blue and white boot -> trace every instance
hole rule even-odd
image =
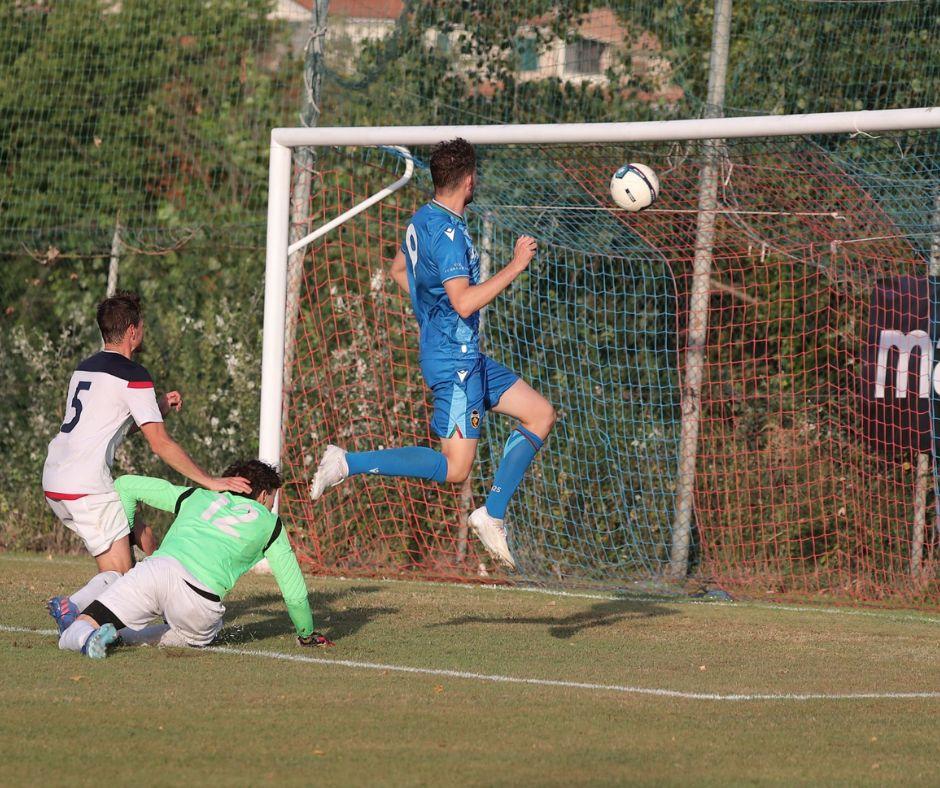
[[[92,659],[104,659],[107,655],[107,647],[117,640],[118,635],[114,625],[110,623],[106,623],[91,634],[82,648],[82,653]]]
[[[47,610],[56,623],[58,630],[60,634],[66,630],[76,619],[79,614],[77,607],[68,596],[56,596],[49,599],[46,604]]]

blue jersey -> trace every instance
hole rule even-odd
[[[450,279],[465,277],[471,286],[479,283],[480,258],[472,243],[465,219],[433,201],[419,209],[409,225],[401,249],[405,256],[411,301],[420,327],[420,357],[427,361],[469,361],[479,356],[479,311],[463,319],[454,309],[443,286]]]

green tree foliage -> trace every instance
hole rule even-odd
[[[0,204],[4,229],[0,327],[0,381],[5,392],[0,448],[9,466],[0,495],[1,544],[42,544],[49,519],[38,487],[45,447],[57,430],[69,374],[77,362],[100,347],[93,307],[104,295],[113,234],[120,223],[120,286],[140,291],[145,302],[148,352],[142,357],[161,389],[180,388],[186,405],[182,414],[170,418],[169,428],[202,463],[218,471],[235,454],[254,454],[256,442],[261,327],[267,134],[297,102],[298,89],[286,79],[297,67],[282,25],[268,19],[269,0],[222,0],[207,3],[77,0],[73,3],[6,3],[0,9],[2,79],[0,87]],[[167,473],[139,437],[128,441],[118,458],[124,471]]]
[[[9,176],[0,182],[4,229],[22,239],[41,235],[43,243],[68,244],[70,251],[99,251],[109,243],[116,217],[132,232],[160,243],[159,232],[173,236],[176,225],[239,225],[262,209],[266,151],[259,144],[293,98],[279,79],[278,67],[264,67],[284,47],[278,26],[268,21],[269,0],[193,3],[179,0],[157,3],[129,0],[116,4],[93,0],[77,0],[67,3],[5,4],[0,12],[1,29],[15,31],[13,42],[2,49],[5,77],[0,84],[0,164]]]
[[[147,304],[149,366],[161,388],[181,388],[187,409],[169,425],[202,463],[217,469],[234,453],[253,452],[257,419],[268,129],[296,123],[303,81],[291,29],[272,18],[273,0],[10,0],[0,5],[0,380],[4,394],[0,446],[9,469],[0,492],[0,519],[3,544],[40,544],[35,523],[51,524],[38,490],[39,467],[62,412],[65,382],[76,361],[98,347],[92,309],[103,293],[114,230],[121,226],[121,286],[140,290]],[[323,122],[335,125],[639,120],[697,116],[703,108],[713,17],[713,0],[505,0],[410,0],[391,34],[346,47],[351,64],[336,69],[324,87]],[[519,368],[590,412],[615,408],[563,362],[566,347],[584,348],[583,361],[599,371],[624,363],[623,402],[616,403],[608,444],[625,450],[625,479],[645,468],[657,502],[619,499],[619,477],[588,492],[622,520],[599,526],[589,540],[599,561],[653,561],[669,525],[669,483],[677,402],[674,370],[687,312],[689,221],[662,219],[660,235],[640,237],[607,215],[534,216],[501,206],[562,201],[594,206],[604,191],[589,188],[584,153],[527,155],[518,151],[486,152],[479,205],[493,209],[494,249],[507,253],[513,234],[536,226],[543,244],[554,248],[544,281],[532,277],[490,322],[504,348],[520,338]],[[727,475],[727,459],[759,455],[756,469],[741,460],[733,490],[775,490],[765,497],[732,494],[699,504],[726,512],[729,557],[745,543],[781,542],[810,567],[852,562],[853,539],[837,529],[832,511],[812,503],[840,493],[826,462],[831,443],[862,464],[865,448],[840,429],[851,417],[844,409],[795,420],[788,414],[810,401],[799,393],[817,367],[829,370],[822,389],[847,390],[840,359],[854,353],[868,285],[849,276],[859,265],[845,250],[814,252],[812,277],[780,247],[817,244],[826,219],[762,225],[758,219],[739,217],[723,224],[718,239],[738,251],[716,263],[716,279],[735,286],[713,297],[708,418],[723,426],[706,436],[702,471]],[[887,108],[939,104],[940,0],[883,3],[758,0],[734,6],[727,100],[728,114]],[[870,253],[914,269],[926,253],[938,166],[937,134],[820,143],[742,148],[724,161],[725,202],[755,209],[812,205],[833,182],[864,196],[871,227],[853,226],[858,235],[908,234],[907,247],[889,244]],[[551,470],[527,491],[534,512],[548,489],[557,509],[543,522],[533,518],[532,532],[560,566],[570,545],[585,537],[556,527],[559,518],[603,514],[570,479]],[[579,81],[525,71],[552,49],[589,39],[591,20],[605,13],[614,40],[602,79]],[[697,148],[645,150],[682,209],[693,206]],[[793,174],[812,157],[820,179],[789,177],[786,191],[775,186],[737,195],[745,168],[763,162]],[[312,207],[339,204],[373,184],[363,174],[367,154],[333,177],[336,193],[312,196]],[[137,438],[118,457],[125,470],[165,472]],[[348,251],[328,244],[315,272],[341,278]],[[313,283],[307,315],[334,309],[318,277]],[[627,557],[617,553],[625,537],[643,530],[654,536]],[[395,244],[390,234],[387,249],[357,248],[370,273]],[[311,363],[362,366],[318,348]],[[347,301],[348,319],[369,322],[372,308]],[[550,337],[531,316],[565,315]],[[779,339],[741,334],[741,315],[753,330],[780,333]],[[622,150],[594,169],[608,172],[616,158],[638,154]],[[403,399],[414,391],[414,380],[395,381]],[[403,322],[396,349],[411,354]],[[747,531],[754,516],[770,535]],[[886,510],[880,516],[902,522],[905,514]],[[653,402],[640,395],[653,387],[662,395]],[[372,377],[360,379],[364,402]]]

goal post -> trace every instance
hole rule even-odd
[[[397,181],[349,209],[304,237],[289,245],[289,192],[291,184],[291,153],[289,147],[282,146],[272,141],[269,186],[269,203],[266,251],[265,289],[259,443],[259,458],[275,465],[280,466],[280,420],[282,412],[284,349],[284,333],[286,324],[287,260],[289,255],[302,250],[325,234],[361,213],[401,188],[411,180],[415,165],[407,149],[394,145],[386,146],[397,150],[405,156],[405,171]],[[287,201],[276,199],[272,195],[285,189],[289,190]]]
[[[460,136],[473,144],[562,144],[655,142],[841,133],[869,134],[887,131],[940,128],[940,107],[910,109],[745,117],[611,123],[528,124],[508,125],[274,128],[271,132],[266,253],[264,323],[259,451],[262,459],[276,464],[280,462],[280,422],[281,378],[288,247],[292,148],[306,146],[388,146],[431,145]]]
[[[272,130],[266,256],[261,406],[259,450],[262,459],[279,465],[283,461],[282,418],[286,275],[288,254],[310,243],[336,244],[335,257],[342,258],[344,241],[330,241],[344,224],[386,200],[410,182],[415,164],[409,151],[458,136],[492,151],[530,146],[543,150],[579,150],[576,146],[620,146],[626,157],[643,145],[679,145],[701,140],[723,140],[731,146],[751,139],[758,146],[771,139],[827,135],[868,137],[884,133],[934,130],[940,128],[940,108],[923,107],[913,109],[827,113],[796,116],[768,116],[700,119],[661,122],[400,127],[358,127],[281,128]],[[332,214],[320,211],[322,222],[318,231],[288,247],[292,148],[301,146],[350,149],[397,148],[397,164],[386,168],[383,187],[344,202],[342,197],[351,196],[346,186],[334,190],[340,196],[330,203]],[[792,200],[775,208],[772,204],[777,195],[756,193],[745,198],[753,201],[753,208],[743,205],[715,209],[737,215],[795,216]],[[548,211],[597,211],[611,213],[613,209],[603,203],[602,194],[592,193],[594,205],[539,206]],[[668,204],[671,185],[667,176],[662,187],[667,204],[652,210],[695,215],[694,203]],[[382,257],[394,232],[363,230],[374,233],[375,248],[370,250],[376,262]],[[740,244],[761,249],[762,239],[752,226],[740,229]],[[755,301],[746,288],[718,284],[732,301]],[[655,249],[657,238],[630,224],[624,231]],[[674,156],[699,162],[691,168],[700,167],[703,159],[693,146]],[[751,166],[742,152],[740,160],[729,159],[729,168]],[[568,577],[564,561],[555,562],[556,576]],[[577,545],[578,535],[563,534],[560,542]],[[625,498],[621,503],[624,517],[635,510]],[[684,331],[686,316],[678,315],[676,332]],[[772,238],[763,244],[762,256],[775,246]],[[841,206],[827,202],[828,213],[837,214]],[[785,228],[783,217],[769,234]],[[320,245],[316,254],[328,254],[330,247]],[[736,180],[726,171],[725,188]],[[329,287],[327,282],[317,280],[310,287]],[[816,253],[807,242],[805,254],[808,258]],[[668,554],[660,568],[664,576],[669,562]],[[560,475],[571,479],[569,466]],[[690,171],[688,161],[682,162],[683,172]],[[662,252],[665,242],[657,253],[670,257],[671,251]],[[366,564],[357,564],[358,571],[368,571]],[[443,575],[467,575],[464,570]],[[417,497],[427,504],[426,492]],[[635,221],[642,222],[645,214],[639,214]],[[853,210],[859,202],[853,194]],[[803,212],[825,214],[826,210]],[[858,210],[877,211],[869,206]],[[543,189],[539,199],[547,199]],[[588,552],[600,549],[594,544]]]

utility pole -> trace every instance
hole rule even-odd
[[[321,89],[324,64],[324,41],[327,29],[328,0],[314,0],[311,10],[304,53],[303,94],[299,125],[310,127],[317,126],[321,113]],[[288,261],[284,343],[283,390],[281,425],[282,434],[286,431],[292,388],[292,369],[295,356],[296,331],[300,308],[300,292],[303,281],[305,248],[290,255]],[[307,234],[309,227],[309,212],[313,173],[316,163],[315,148],[298,146],[293,153],[293,163],[296,174],[291,199],[289,243],[293,243]],[[264,574],[271,572],[267,560],[263,558],[252,570],[257,573]]]
[[[320,117],[321,89],[324,64],[324,43],[327,27],[327,16],[329,0],[315,0],[312,5],[304,56],[304,90],[299,124],[309,128],[317,125]],[[284,397],[282,415],[282,431],[285,427],[292,388],[292,369],[295,353],[296,326],[299,318],[300,292],[303,280],[305,248],[291,254],[288,260],[284,368]],[[314,169],[317,161],[315,149],[310,147],[299,147],[294,150],[293,158],[296,177],[292,193],[289,243],[293,243],[308,233],[310,202]]]
[[[710,282],[717,212],[718,172],[722,140],[707,140],[700,180],[692,287],[689,306],[690,314],[681,401],[682,410],[676,509],[668,574],[671,578],[680,579],[687,575],[690,547],[701,409],[701,395],[709,317]],[[716,118],[723,116],[723,109],[729,52],[732,0],[716,0],[705,118]]]

